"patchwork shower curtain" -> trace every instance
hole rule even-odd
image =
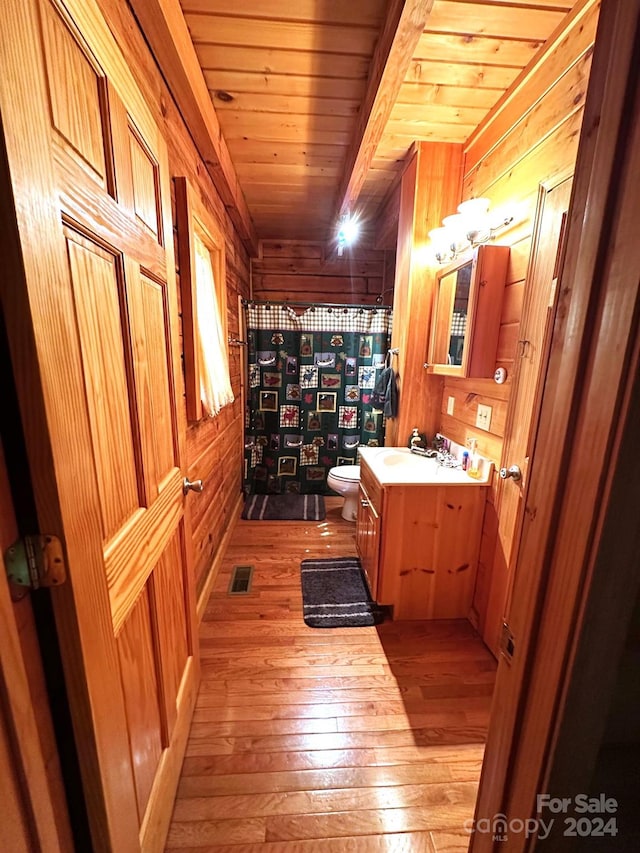
[[[311,306],[299,314],[289,305],[251,303],[246,308],[249,351],[248,404],[245,419],[245,492],[250,493],[327,493],[326,476],[332,466],[355,463],[359,445],[376,446],[382,444],[384,432],[383,413],[372,408],[371,395],[388,351],[392,311],[386,307],[345,307]]]

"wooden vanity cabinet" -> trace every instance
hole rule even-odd
[[[466,618],[470,610],[475,582],[486,491],[486,487],[474,485],[380,485],[365,462],[361,460],[361,500],[358,513],[356,541],[361,562],[368,579],[372,596],[380,605],[393,605],[393,618],[398,620]]]
[[[377,599],[380,543],[380,519],[381,491],[368,471],[364,472],[361,465],[361,474],[356,533],[356,544],[361,563],[368,582],[370,592],[373,599]]]

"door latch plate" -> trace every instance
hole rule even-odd
[[[49,535],[36,535],[22,537],[6,550],[4,557],[7,576],[11,583],[32,589],[43,587],[60,586],[66,579],[66,568],[64,562],[62,544],[57,537]]]

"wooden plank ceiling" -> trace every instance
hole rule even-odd
[[[348,203],[371,221],[388,191],[413,140],[464,142],[568,13],[576,0],[419,0],[273,0],[179,0],[258,237],[279,239],[326,240],[333,231],[341,206]],[[378,39],[395,68],[396,83],[375,73],[381,50],[373,59]],[[422,13],[424,21],[412,42],[411,23],[400,18],[412,4],[413,25]],[[356,169],[363,171],[350,196],[343,193]],[[390,19],[399,37],[393,47],[388,37]],[[360,143],[367,131],[368,154]]]

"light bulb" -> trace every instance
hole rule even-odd
[[[351,245],[357,238],[359,231],[359,223],[355,217],[345,216],[341,222],[338,234],[338,243],[342,245]]]
[[[461,203],[457,208],[459,213],[472,220],[478,218],[483,219],[486,215],[490,205],[489,199],[485,198],[472,198]]]
[[[436,259],[440,264],[452,259],[451,242],[451,233],[446,227],[439,227],[429,231],[429,236]]]
[[[460,214],[453,214],[443,219],[444,226],[450,235],[450,243],[454,255],[462,252],[469,247],[469,242],[467,236],[467,223],[465,217]]]

